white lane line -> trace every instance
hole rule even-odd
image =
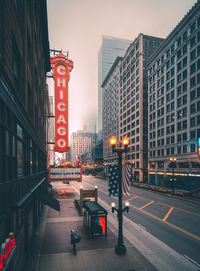
[[[183,256],[193,263],[199,267],[200,267],[200,264],[199,264],[192,259],[186,255]]]

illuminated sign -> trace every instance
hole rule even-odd
[[[170,172],[165,172],[167,173],[163,172],[149,172],[149,174],[156,175],[156,174],[159,175],[167,175],[182,176],[190,176],[190,174],[184,173],[174,173],[174,174]]]
[[[190,174],[189,172],[188,176],[200,177],[200,174]]]
[[[6,242],[1,245],[0,258],[0,270],[3,270],[4,266],[5,268],[9,259],[9,257],[11,254],[14,248],[15,244],[14,232],[13,234],[13,232],[9,234],[9,238],[8,238],[4,241]]]
[[[81,180],[82,178],[82,168],[80,167],[51,167],[50,166],[49,171],[48,179],[53,181],[54,180]]]
[[[198,154],[200,157],[200,138],[198,138]]]
[[[55,87],[55,142],[54,151],[62,153],[65,152],[69,152],[68,141],[68,82],[70,78],[70,71],[71,71],[73,67],[73,63],[72,61],[67,59],[63,54],[60,54],[56,56],[51,58],[51,67],[53,68],[53,72]]]
[[[93,217],[92,220],[92,230],[93,234],[106,235],[106,220],[105,216],[101,216],[97,217]]]

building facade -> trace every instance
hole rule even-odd
[[[73,132],[71,135],[70,141],[71,147],[70,151],[71,153],[71,163],[73,163],[77,161],[78,158],[80,161],[81,156],[84,152],[88,151],[95,145],[96,141],[96,134],[90,132],[89,133],[85,127],[83,130],[78,130],[77,132]]]
[[[147,74],[147,62],[150,56],[160,45],[163,41],[163,39],[156,37],[148,36],[141,33],[131,44],[127,50],[120,67],[119,104],[119,139],[122,140],[126,135],[129,139],[129,151],[125,157],[126,162],[131,162],[134,166],[135,181],[147,182],[147,178],[148,138],[148,105]]]
[[[148,68],[148,98],[149,108],[148,155],[149,161],[148,165],[149,175],[149,182],[153,184],[170,185],[170,180],[172,180],[172,169],[169,168],[170,158],[176,158],[177,167],[175,170],[175,186],[186,189],[192,189],[200,185],[200,162],[198,150],[198,140],[200,137],[200,2],[198,1],[173,30],[158,49],[152,56],[149,61]]]
[[[42,207],[41,199],[35,195],[37,189],[45,190],[46,164],[47,159],[46,144],[46,117],[48,93],[46,87],[45,73],[50,70],[50,64],[48,34],[46,0],[27,1],[25,0],[20,1],[2,0],[0,11],[0,244],[4,243],[10,232],[14,232],[16,240],[16,250],[13,258],[10,263],[9,270],[19,271],[23,270],[23,265],[30,242],[31,238],[36,231],[39,217]]]
[[[124,56],[125,53],[127,49],[131,42],[132,41],[107,36],[103,36],[102,44],[98,55],[98,118],[97,122],[98,140],[99,142],[103,140],[103,93],[102,84],[109,71],[115,60],[117,56]]]
[[[102,84],[103,91],[104,95],[103,100],[103,155],[104,163],[110,163],[114,162],[117,158],[116,154],[113,153],[109,141],[112,136],[116,137],[117,141],[119,141],[119,99],[120,65],[123,58],[121,57],[117,57],[115,61]]]
[[[47,154],[48,152],[47,166],[54,165],[55,161],[54,143],[55,139],[54,132],[55,121],[53,112],[53,96],[49,96],[48,110],[47,117],[47,130],[48,128],[47,135]]]

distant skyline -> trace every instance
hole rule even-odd
[[[166,38],[192,6],[198,1],[194,0],[170,0],[166,1],[160,0],[100,0],[47,0],[49,39],[51,49],[56,49],[65,51],[69,51],[69,57],[74,63],[74,67],[71,73],[71,78],[69,82],[69,139],[72,132],[83,129],[83,125],[87,125],[88,131],[94,132],[97,119],[98,101],[98,53],[100,49],[103,35],[126,39],[133,41],[140,33],[159,37]],[[52,94],[54,91],[53,84],[53,80],[50,80],[49,87]]]

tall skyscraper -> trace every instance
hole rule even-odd
[[[111,163],[116,159],[116,154],[114,155],[112,151],[112,149],[109,143],[110,138],[113,136],[117,137],[116,138],[118,142],[119,140],[119,97],[120,67],[123,57],[117,57],[115,61],[105,79],[102,85],[104,91],[103,114],[103,158],[105,163]]]
[[[170,158],[176,158],[177,167],[175,171],[176,186],[182,187],[189,190],[199,186],[200,166],[200,155],[199,151],[200,145],[200,52],[200,2],[198,1],[194,6],[179,23],[149,60],[148,73],[148,86],[149,130],[148,134],[149,175],[149,182],[153,184],[161,184],[170,185],[170,178],[172,181],[172,170],[169,166],[170,162]]]
[[[136,180],[142,182],[142,181],[147,182],[147,160],[148,156],[147,153],[148,149],[147,145],[148,141],[147,135],[148,123],[148,108],[147,104],[148,100],[147,79],[147,62],[150,56],[160,45],[164,41],[161,38],[145,35],[141,33],[130,45],[124,57],[120,67],[119,104],[119,139],[122,140],[126,135],[130,141],[129,146],[130,150],[125,157],[126,162],[130,162],[134,164],[135,169],[134,172]]]
[[[124,56],[125,53],[127,49],[131,42],[131,41],[113,37],[105,36],[103,36],[102,44],[99,52],[98,59],[98,120],[97,124],[98,136],[98,141],[101,141],[103,138],[103,132],[102,134],[103,126],[103,89],[101,86],[104,80],[115,60],[117,56]]]

